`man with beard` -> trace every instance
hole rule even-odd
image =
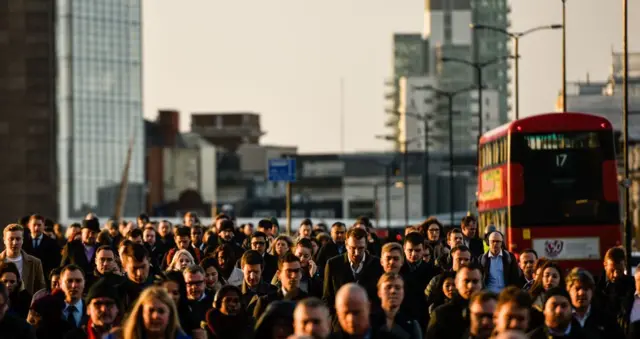
[[[529,335],[529,339],[543,339],[560,337],[580,339],[592,338],[585,333],[578,322],[573,320],[571,304],[571,298],[569,294],[565,289],[559,287],[555,287],[546,291],[543,311],[545,320],[544,324],[533,331]]]
[[[118,302],[118,291],[105,279],[100,279],[92,286],[85,299],[87,308],[87,313],[89,318],[86,325],[72,330],[66,334],[65,339],[101,338],[109,333],[113,327],[118,325],[116,321],[120,312],[121,307]]]

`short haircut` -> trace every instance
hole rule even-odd
[[[519,288],[515,286],[509,286],[502,290],[498,296],[498,300],[496,309],[498,309],[504,305],[512,303],[518,308],[525,309],[530,309],[532,306],[532,301],[530,295],[526,292]]]
[[[462,230],[459,228],[453,228],[447,232],[447,234],[446,239],[448,240],[452,234],[457,233],[462,234]]]
[[[300,262],[300,258],[299,258],[289,251],[290,252],[287,252],[283,255],[279,257],[278,262],[278,269],[281,271],[285,263],[289,263]]]
[[[123,253],[123,257],[133,259],[138,262],[141,262],[145,260],[150,258],[149,253],[146,248],[142,245],[140,244],[134,243],[130,245],[128,245]]]
[[[368,234],[367,233],[366,231],[360,228],[350,228],[346,235],[346,239],[353,238],[357,239],[355,240],[366,239]]]
[[[372,226],[371,222],[369,218],[365,216],[362,216],[358,217],[354,224],[354,225],[359,224],[361,224],[368,228],[371,228]]]
[[[404,284],[404,280],[400,274],[391,272],[387,272],[387,273],[382,274],[377,283],[377,289],[379,289],[383,283],[396,280],[396,279],[400,279]]]
[[[258,228],[269,229],[273,228],[273,223],[271,222],[272,221],[267,219],[263,219],[259,221],[257,226]]]
[[[255,238],[259,238],[261,237],[267,240],[267,236],[264,232],[258,231],[256,231],[251,235],[249,240],[251,240]]]
[[[482,275],[483,271],[483,267],[482,266],[475,262],[471,261],[467,266],[462,266],[456,274],[456,275],[458,274],[465,269],[469,270],[470,271],[478,270],[481,275]]]
[[[244,267],[246,265],[259,265],[264,268],[264,260],[261,254],[258,252],[254,250],[248,250],[242,255],[241,262],[241,267]]]
[[[538,259],[538,255],[536,251],[533,249],[528,248],[528,249],[523,250],[521,253],[521,255],[526,253],[530,253],[534,255],[536,259]]]
[[[471,223],[476,223],[477,225],[477,220],[475,216],[471,215],[466,215],[468,216],[463,217],[461,221],[461,225],[467,226]]]
[[[135,228],[133,229],[128,232],[127,237],[133,239],[141,237],[143,237],[143,230],[139,228]]]
[[[60,272],[60,276],[64,275],[66,271],[67,272],[80,271],[84,279],[85,277],[85,273],[81,267],[75,264],[69,264],[62,268],[62,269]]]
[[[102,245],[96,249],[95,253],[96,257],[100,252],[105,251],[110,251],[115,254],[113,248],[111,246],[107,245]]]
[[[419,233],[415,232],[413,232],[406,235],[404,241],[405,246],[408,243],[412,244],[413,246],[424,245],[425,239],[423,235]]]
[[[216,268],[217,271],[219,267],[218,264],[217,259],[212,257],[207,257],[202,260],[201,259],[200,266],[205,270],[209,268],[209,267],[213,267]]]
[[[190,228],[186,226],[180,226],[176,228],[174,232],[176,237],[190,237],[191,235]]]
[[[453,248],[450,252],[453,257],[453,255],[454,253],[459,252],[471,252],[469,247],[468,247],[465,245],[461,244],[454,247]]]
[[[3,232],[5,235],[10,232],[13,232],[20,231],[24,233],[24,228],[22,225],[18,224],[10,224],[6,226]]]
[[[327,306],[323,301],[318,298],[314,297],[309,297],[302,300],[297,304],[296,308],[309,308],[313,309],[322,308],[329,312],[329,308]]]
[[[49,282],[55,276],[60,276],[61,274],[62,268],[58,267],[53,269],[52,269],[49,274]]]
[[[613,247],[608,250],[605,255],[605,261],[610,260],[614,262],[615,264],[619,264],[625,261],[626,261],[626,253],[624,249],[620,247]]]
[[[498,296],[496,293],[488,290],[479,290],[471,295],[469,305],[470,305],[474,303],[484,303],[492,300],[497,302]]]
[[[216,215],[215,220],[216,222],[221,219],[224,219],[229,220],[230,218],[229,216],[223,213],[220,213]],[[194,212],[193,217],[194,215],[197,219],[197,217]]]
[[[30,216],[28,221],[30,222],[34,220],[36,220],[40,221],[45,222],[45,220],[44,216],[38,214],[34,214]]]
[[[332,230],[335,226],[336,227],[346,228],[346,225],[344,223],[340,222],[336,222],[332,224],[331,228]]]
[[[394,251],[399,251],[402,255],[403,251],[403,249],[401,245],[398,243],[394,242],[391,242],[384,244],[381,250],[381,254],[387,253],[396,250]]]
[[[145,223],[149,222],[150,218],[149,217],[146,213],[143,213],[139,215],[137,219],[143,221]]]
[[[199,274],[205,275],[205,269],[200,266],[195,264],[187,267],[182,273],[186,275],[187,273],[192,274],[196,274],[201,273]]]
[[[295,246],[297,247],[299,246],[304,248],[309,249],[313,251],[313,247],[311,239],[303,238],[298,240]]]
[[[578,267],[574,267],[568,274],[565,278],[565,284],[568,291],[576,282],[578,282],[585,287],[593,291],[595,288],[595,281],[591,273],[585,269]]]
[[[311,220],[307,218],[305,220],[304,218],[300,224],[300,226],[304,225],[313,226],[313,224]]]

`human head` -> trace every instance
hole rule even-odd
[[[309,262],[312,260],[313,254],[313,245],[311,240],[306,238],[302,238],[297,241],[294,250],[293,248],[293,253],[299,258],[302,268],[306,268],[309,266]]]
[[[174,235],[175,233],[175,242],[178,249],[187,249],[190,247],[191,243],[190,234],[191,236],[190,228],[185,226],[180,226],[175,229]]]
[[[3,235],[4,245],[7,252],[7,256],[12,258],[17,257],[20,255],[22,248],[24,233],[24,229],[21,225],[17,224],[8,224],[3,231]]]
[[[152,227],[145,227],[143,233],[143,241],[153,247],[155,245],[156,241],[156,232],[154,228]]]
[[[201,245],[203,241],[204,232],[204,228],[199,224],[195,224],[190,227],[190,239],[192,243],[193,244],[197,246]]]
[[[294,334],[302,336],[302,335],[309,336],[313,339],[327,339],[331,333],[331,329],[329,320],[330,316],[329,310],[325,304],[319,299],[312,297],[310,298],[304,299],[297,304],[294,313]]]
[[[499,295],[495,315],[496,332],[501,333],[510,330],[526,331],[529,327],[530,311],[532,303],[530,295],[516,286],[510,286],[502,290]]]
[[[171,236],[171,235],[173,231],[173,226],[171,222],[167,220],[162,220],[158,225],[158,234],[162,237]]]
[[[462,231],[458,228],[452,228],[447,234],[447,243],[451,249],[459,245],[463,244],[463,235]]]
[[[34,214],[29,217],[28,226],[29,229],[31,234],[31,237],[35,239],[36,238],[40,236],[44,233],[45,223],[45,218],[42,216],[38,214]]]
[[[171,263],[169,265],[170,270],[182,271],[188,267],[195,264],[195,260],[192,255],[188,250],[179,250],[174,253]]]
[[[241,259],[241,268],[243,272],[244,276],[244,280],[246,284],[250,287],[254,287],[258,285],[261,280],[261,276],[264,265],[264,260],[261,254],[254,250],[247,250],[243,255]]]
[[[116,257],[112,247],[107,245],[103,245],[98,248],[95,253],[95,261],[96,269],[100,274],[104,274],[117,271],[118,267],[116,261]]]
[[[331,226],[331,230],[330,232],[332,241],[336,244],[341,245],[345,243],[345,240],[346,226],[344,223],[340,222],[336,222]]]
[[[430,217],[423,222],[419,227],[421,234],[427,238],[431,242],[439,241],[442,234],[443,227],[436,217]]]
[[[142,244],[144,243],[143,234],[143,230],[139,228],[135,228],[131,230],[130,230],[128,234],[127,235],[127,239],[128,239],[134,243],[138,244]]]
[[[469,215],[462,218],[461,224],[461,228],[464,235],[468,238],[472,238],[476,237],[477,231],[477,220],[474,215]]]
[[[367,247],[367,232],[360,228],[352,228],[347,232],[346,239],[346,248],[348,257],[351,262],[356,265],[360,264],[364,258]]]
[[[263,219],[258,222],[258,231],[264,233],[267,237],[272,236],[273,236],[273,224],[271,220],[265,219]]]
[[[463,245],[459,245],[454,247],[451,251],[452,263],[452,270],[458,272],[460,268],[468,265],[471,261],[471,254],[470,250],[467,246]]]
[[[200,300],[205,292],[206,285],[205,282],[205,271],[201,266],[193,264],[193,265],[187,267],[183,272],[183,276],[185,281],[187,293],[187,298],[190,300]]]
[[[137,244],[133,244],[126,247],[123,253],[122,261],[123,267],[127,275],[128,279],[135,283],[140,284],[145,283],[149,275],[150,263],[149,254],[143,245]]]
[[[163,287],[153,286],[143,290],[133,307],[123,326],[123,338],[136,338],[141,331],[156,337],[175,338],[177,334],[181,329],[176,306],[171,297]]]
[[[85,275],[81,268],[75,264],[71,264],[66,266],[62,269],[60,278],[61,284],[61,288],[65,295],[65,301],[70,304],[74,303],[81,299],[84,291],[85,285]]]
[[[461,267],[456,276],[456,288],[458,295],[464,299],[469,300],[472,294],[482,289],[482,268],[476,264],[473,263],[469,265]]]
[[[416,264],[423,260],[424,246],[424,237],[418,232],[413,232],[408,234],[404,238],[404,255],[407,260],[410,264]]]
[[[0,283],[5,285],[10,295],[18,291],[22,285],[22,280],[17,266],[12,262],[5,262],[0,264]]]
[[[491,335],[494,329],[494,323],[493,319],[496,308],[497,300],[497,295],[490,291],[479,291],[474,293],[471,297],[469,305],[470,319],[470,334],[475,338],[479,338],[488,339]]]
[[[82,221],[81,236],[82,243],[89,246],[94,246],[96,242],[96,237],[100,232],[100,228],[98,219],[94,217],[95,218],[86,219]]]
[[[489,235],[489,247],[490,247],[489,251],[494,255],[499,255],[499,254],[502,250],[504,242],[504,238],[501,232],[497,231],[495,231]]]
[[[566,288],[570,296],[572,306],[577,310],[585,312],[591,304],[595,287],[595,281],[591,273],[584,269],[576,267],[571,270],[565,279]]]
[[[258,252],[262,255],[266,252],[267,246],[267,235],[262,232],[258,231],[254,233],[253,233],[250,238],[250,248]]]
[[[404,298],[405,291],[404,290],[404,279],[396,272],[386,272],[379,278],[377,285],[377,292],[380,299],[382,308],[385,312],[390,313],[396,312],[399,310]]]
[[[342,329],[348,336],[363,336],[370,328],[369,315],[370,317],[370,303],[367,294],[364,288],[355,283],[349,283],[341,286],[336,295],[335,306],[337,318]]]
[[[613,247],[608,250],[605,255],[604,262],[604,266],[606,274],[607,280],[611,282],[615,282],[616,281],[625,275],[626,258],[626,254],[624,249],[619,247]]]
[[[404,262],[403,249],[399,243],[391,242],[386,244],[382,247],[380,261],[382,267],[385,272],[399,273],[402,266]]]
[[[213,306],[217,310],[224,315],[231,316],[236,315],[242,312],[242,307],[241,298],[242,294],[240,289],[238,287],[231,285],[225,285],[220,288],[215,297]]]
[[[300,238],[311,238],[312,234],[313,222],[309,219],[304,219],[301,223],[299,227],[298,233]]]
[[[106,279],[102,278],[93,284],[89,290],[85,300],[87,305],[87,313],[92,323],[97,326],[105,327],[109,327],[113,325],[118,315],[120,307],[119,302],[119,297],[117,289],[109,283]]]
[[[299,288],[300,283],[302,276],[302,269],[300,259],[291,252],[288,252],[283,255],[279,257],[278,264],[278,275],[283,288],[288,292],[295,291]]]
[[[532,249],[526,249],[519,255],[519,266],[527,280],[531,280],[534,279],[534,266],[535,262],[538,258],[537,253]]]
[[[566,290],[560,287],[554,287],[545,292],[545,296],[543,312],[545,320],[545,325],[550,329],[563,331],[571,324],[572,318],[571,298]]]
[[[217,290],[216,286],[220,280],[220,276],[219,267],[215,258],[207,257],[200,262],[200,266],[204,269],[205,273],[205,279],[206,287],[211,290]]]
[[[227,242],[229,242],[233,240],[235,233],[235,226],[233,222],[233,221],[226,219],[220,222],[218,235],[222,239]]]

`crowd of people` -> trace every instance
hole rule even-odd
[[[459,226],[445,231],[440,221],[431,217],[419,225],[407,227],[402,241],[383,243],[372,230],[370,221],[363,217],[350,226],[337,222],[332,225],[316,224],[304,219],[294,237],[279,234],[278,221],[274,218],[237,226],[228,216],[218,215],[212,225],[202,225],[194,213],[186,213],[182,226],[164,220],[154,221],[141,214],[136,221],[109,220],[102,225],[96,216],[89,214],[81,224],[61,226],[39,215],[31,215],[3,228],[4,250],[0,254],[0,339],[73,339],[77,338],[172,339],[227,339],[348,338],[355,339],[472,338],[476,339],[499,338],[640,338],[640,268],[634,276],[626,271],[625,251],[618,247],[608,249],[598,273],[578,267],[567,270],[558,262],[540,256],[530,248],[515,254],[506,249],[504,235],[490,225],[480,237],[475,217],[465,216]]]

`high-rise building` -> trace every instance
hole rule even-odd
[[[3,154],[3,163],[0,167],[0,225],[5,225],[27,214],[39,213],[52,218],[57,218],[57,174],[55,141],[56,135],[55,96],[55,43],[54,24],[55,2],[47,1],[24,0],[4,2],[0,7],[0,148]]]
[[[59,1],[56,16],[56,42],[58,85],[57,97],[58,113],[58,147],[60,218],[64,222],[77,219],[92,211],[102,216],[110,216],[115,210],[115,204],[127,159],[129,145],[133,139],[133,150],[128,175],[128,188],[122,216],[131,217],[144,211],[144,134],[142,96],[141,0],[125,1]]]

